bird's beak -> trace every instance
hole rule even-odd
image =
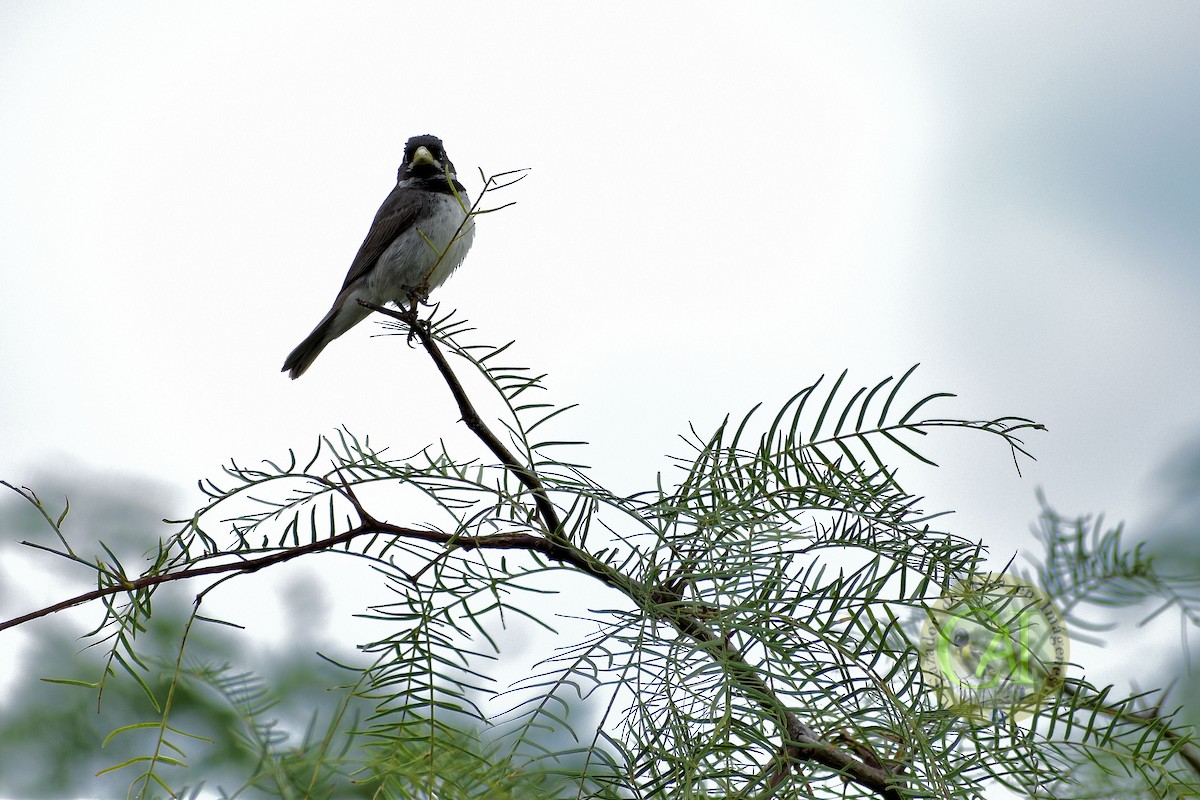
[[[424,164],[440,168],[440,165],[427,148],[421,145],[416,151],[412,159],[411,165],[415,166],[419,164]]]

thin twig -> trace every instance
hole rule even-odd
[[[437,367],[457,403],[462,420],[467,426],[510,472],[532,493],[537,510],[547,535],[559,537],[562,523],[555,508],[549,499],[544,485],[535,471],[517,459],[481,418],[427,326],[419,321],[412,310],[399,311],[360,300],[360,305],[405,323],[415,334]]]

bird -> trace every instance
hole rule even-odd
[[[328,344],[366,318],[371,311],[359,304],[359,299],[381,306],[391,301],[401,308],[406,300],[415,311],[415,303],[443,282],[461,265],[474,239],[474,221],[467,192],[458,180],[453,163],[448,158],[440,138],[427,134],[407,139],[403,163],[398,171],[396,186],[381,205],[349,269],[344,282],[330,310],[305,339],[287,357],[282,368],[293,380],[303,375]]]

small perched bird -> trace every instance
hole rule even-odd
[[[325,347],[369,315],[371,311],[356,302],[360,299],[376,304],[412,302],[443,283],[464,259],[474,237],[474,222],[468,218],[469,199],[438,137],[423,134],[407,140],[396,186],[381,206],[350,267],[344,283],[330,310],[315,328],[288,356],[282,368],[294,380],[305,372]]]

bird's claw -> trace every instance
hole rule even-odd
[[[419,309],[422,305],[429,306],[428,297],[429,290],[426,285],[405,290],[408,303],[402,310],[410,327],[407,342],[411,346],[417,335],[417,326],[423,326],[428,331],[429,325],[428,321],[420,320],[418,316]]]

